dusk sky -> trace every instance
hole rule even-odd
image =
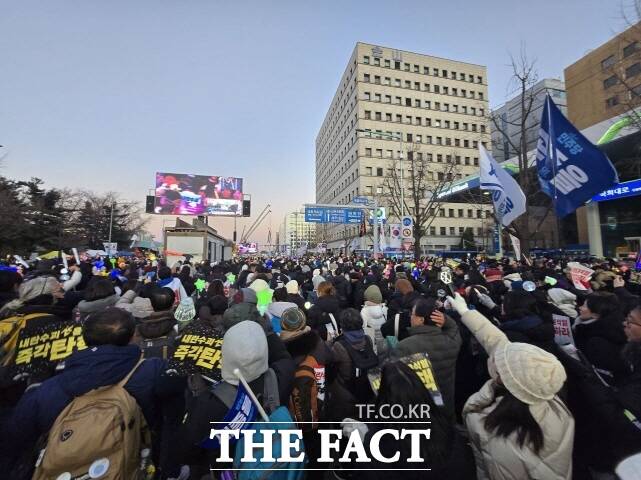
[[[0,143],[10,150],[0,165],[0,175],[16,179],[42,178],[48,186],[119,192],[123,198],[142,202],[154,183],[154,172],[161,171],[244,177],[245,192],[252,195],[253,218],[239,220],[239,228],[253,220],[268,202],[272,204],[271,224],[274,238],[285,213],[314,200],[315,138],[347,62],[357,41],[485,65],[488,69],[491,107],[499,105],[510,97],[509,52],[518,54],[521,43],[536,61],[539,77],[563,77],[563,69],[625,28],[620,0],[461,1],[300,1],[110,0],[0,1]],[[232,220],[210,218],[210,223],[231,238]],[[155,217],[148,228],[158,236],[162,219]],[[265,243],[269,221],[253,240]]]

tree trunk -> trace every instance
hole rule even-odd
[[[414,229],[414,260],[415,262],[419,260],[421,256],[421,241],[423,234],[422,228],[415,224]]]

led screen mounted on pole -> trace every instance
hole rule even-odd
[[[242,204],[243,198],[242,187],[243,179],[234,177],[210,176],[169,173],[157,172],[156,177],[155,202],[154,213],[168,215],[201,215],[224,216],[242,216]]]

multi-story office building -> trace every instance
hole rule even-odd
[[[285,252],[294,253],[300,247],[304,245],[314,246],[316,235],[316,224],[305,222],[305,218],[304,211],[295,211],[290,213],[286,214],[280,227],[279,232],[280,249]]]
[[[597,48],[591,51],[564,70],[567,95],[568,119],[581,130],[622,114],[631,109],[640,105],[639,99],[641,95],[641,22],[629,28]]]
[[[518,155],[517,148],[520,148],[521,134],[521,124],[523,109],[521,102],[521,95],[519,94],[498,108],[492,111],[491,132],[493,157],[500,163],[510,159]],[[555,103],[563,113],[567,115],[566,97],[564,81],[557,79],[543,79],[525,91],[523,98],[530,113],[526,113],[525,127],[526,147],[524,151],[528,152],[535,149],[538,138],[541,117],[546,96],[549,93]],[[528,106],[531,99],[532,105]]]
[[[316,201],[325,204],[349,204],[355,196],[377,197],[385,205],[385,181],[396,169],[398,174],[401,151],[407,160],[409,150],[427,166],[427,178],[435,185],[442,180],[462,178],[478,172],[478,144],[482,143],[489,148],[490,139],[488,119],[487,78],[486,67],[467,63],[357,42],[316,139]],[[422,249],[448,249],[457,245],[465,228],[472,228],[479,241],[487,233],[486,206],[447,203],[436,206],[434,219],[421,242]],[[319,241],[328,241],[328,248],[341,248],[349,238],[358,234],[358,226],[332,225],[318,229]],[[405,168],[403,177],[406,185],[410,182],[412,173]]]

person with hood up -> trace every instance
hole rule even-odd
[[[557,394],[566,380],[566,373],[560,362],[551,354],[533,345],[509,341],[505,333],[477,311],[469,310],[464,298],[457,293],[454,298],[448,297],[449,304],[461,315],[462,322],[471,332],[489,355],[488,366],[491,377],[479,391],[468,399],[463,410],[463,419],[469,434],[476,460],[478,480],[523,480],[527,479],[570,480],[572,476],[572,454],[574,438],[574,418]]]
[[[257,308],[257,300],[256,293],[253,289],[247,288],[243,288],[237,292],[232,299],[234,303],[224,311],[222,324],[225,330],[242,321],[247,320],[255,321],[260,324],[264,323],[264,319]]]
[[[376,352],[382,354],[385,347],[384,342],[384,338],[381,331],[381,327],[385,324],[387,317],[387,308],[383,303],[383,297],[380,289],[376,284],[371,284],[365,290],[363,295],[364,301],[364,305],[361,311],[361,316],[363,320],[363,328],[372,341]]]
[[[338,317],[341,309],[334,286],[328,281],[322,281],[316,288],[318,297],[316,301],[308,311],[308,323],[311,328],[317,331],[322,339],[326,341],[334,338],[341,332],[338,323]]]
[[[74,310],[73,319],[77,322],[83,322],[86,317],[91,314],[102,311],[105,309],[116,305],[120,298],[116,292],[112,283],[108,278],[102,277],[93,277],[84,291],[84,299],[80,301]]]
[[[573,326],[573,334],[576,346],[596,368],[608,375],[614,375],[626,370],[625,366],[621,358],[621,351],[626,342],[626,338],[623,326],[624,317],[616,295],[606,292],[596,292],[587,296],[579,310],[579,314]]]
[[[273,302],[268,305],[266,315],[272,323],[272,327],[275,333],[280,333],[281,329],[281,319],[283,312],[291,308],[298,308],[296,304],[291,302],[287,301],[287,290],[283,287],[274,290],[273,297]]]
[[[549,298],[552,304],[562,311],[564,315],[568,316],[572,320],[576,318],[578,314],[576,305],[577,301],[577,298],[575,294],[567,290],[560,288],[550,288],[547,292]]]
[[[458,327],[455,321],[436,309],[435,300],[432,298],[418,300],[413,307],[411,317],[411,326],[408,330],[409,336],[398,343],[393,351],[393,355],[398,358],[418,353],[427,353],[432,364],[437,384],[442,392],[445,411],[454,419],[455,405],[454,401],[456,364],[461,344],[461,338]]]
[[[395,291],[389,304],[386,324],[382,326],[381,331],[385,337],[392,336],[397,336],[399,341],[407,337],[408,335],[407,329],[411,326],[410,323],[412,307],[416,301],[422,298],[421,294],[414,289],[410,281],[406,279],[398,279],[395,283]],[[398,335],[396,335],[396,323],[398,315]]]
[[[187,413],[177,435],[174,454],[180,463],[190,464],[192,478],[202,478],[198,475],[209,475],[210,466],[224,471],[226,465],[214,461],[217,456],[217,450],[204,450],[200,445],[203,440],[208,439],[211,425],[221,422],[231,407],[236,396],[240,379],[233,372],[238,369],[266,411],[270,413],[273,407],[274,398],[278,396],[278,384],[275,393],[273,382],[277,380],[271,375],[266,375],[269,369],[268,358],[268,343],[263,329],[258,323],[245,320],[231,326],[224,335],[221,353],[221,371],[222,381],[213,389],[206,389],[188,402]],[[230,455],[233,459],[233,446]],[[276,398],[277,405],[281,399]]]

